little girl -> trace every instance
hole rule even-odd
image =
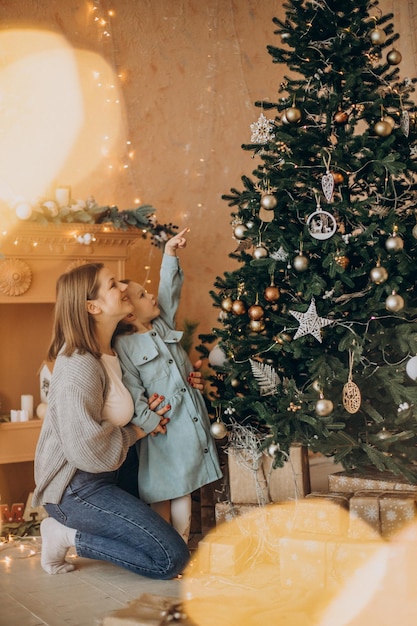
[[[210,432],[210,421],[202,394],[189,383],[194,368],[180,342],[183,333],[175,329],[175,317],[179,303],[183,277],[176,254],[178,249],[184,248],[186,244],[185,234],[190,230],[186,228],[166,242],[161,267],[158,300],[138,283],[129,280],[126,293],[135,309],[119,324],[114,344],[122,365],[123,379],[134,400],[135,410],[133,423],[139,426],[147,433],[152,433],[159,424],[161,417],[149,408],[148,401],[149,389],[164,389],[165,396],[161,398],[163,404],[170,407],[170,424],[165,436],[146,437],[138,442],[137,449],[139,460],[139,496],[165,519],[170,522],[187,543],[191,521],[191,492],[222,477],[215,442]]]

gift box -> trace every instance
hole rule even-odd
[[[227,452],[230,495],[230,501],[234,503],[243,504],[257,504],[264,505],[270,501],[267,482],[263,467],[262,459],[264,455],[253,457],[247,450],[237,448],[229,447]]]
[[[305,532],[325,533],[331,535],[342,535],[347,533],[349,518],[348,510],[349,506],[349,497],[345,494],[334,493],[330,494],[314,492],[307,495],[305,499],[297,501],[295,505],[295,515],[294,526],[296,531]]]
[[[179,626],[197,626],[187,616],[184,611],[182,605],[176,598],[145,593],[137,599],[130,603],[127,607],[113,611],[102,619],[101,626],[163,626],[169,623],[173,622]]]
[[[277,502],[302,498],[310,492],[310,479],[308,453],[307,447],[295,444],[290,447],[290,452],[289,457],[282,468],[280,467],[273,469],[273,460],[270,456],[264,455],[263,462],[263,469],[268,487],[269,499],[273,502]]]
[[[216,526],[233,520],[237,517],[240,517],[253,511],[259,509],[260,505],[254,504],[237,504],[229,502],[217,502],[215,505],[215,516]]]
[[[303,534],[296,534],[286,537],[281,537],[279,541],[279,552],[280,582],[282,587],[286,588],[305,589],[311,591],[323,589],[326,584],[327,547],[328,537],[320,537],[313,535],[309,537]]]
[[[246,533],[230,534],[220,534],[218,530],[215,533],[211,532],[202,540],[198,543],[198,549],[193,560],[193,569],[199,573],[206,573],[218,576],[234,576],[240,573],[251,565],[255,552],[251,535]]]
[[[410,491],[417,492],[417,485],[412,485],[405,480],[388,472],[382,472],[375,469],[371,469],[364,474],[356,470],[338,472],[329,475],[328,480],[329,492],[353,492],[366,490],[379,491]]]
[[[372,535],[376,532],[386,539],[390,538],[400,531],[414,520],[416,516],[416,499],[417,495],[415,492],[395,491],[391,492],[383,491],[361,491],[354,494],[350,501],[350,511],[349,536],[353,537],[357,536],[357,530],[358,520],[364,521],[368,524],[370,535]]]

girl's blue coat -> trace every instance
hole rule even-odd
[[[132,394],[135,404],[135,413],[133,422],[150,434],[159,423],[160,417],[148,408],[148,397],[156,392],[165,397],[164,404],[171,404],[166,435],[149,436],[137,442],[139,461],[139,496],[149,504],[182,496],[222,477],[215,442],[210,432],[210,421],[202,394],[188,383],[187,378],[193,368],[186,352],[179,343],[183,333],[175,329],[175,317],[179,303],[183,277],[177,257],[164,255],[161,267],[158,299],[161,315],[153,321],[153,329],[148,332],[117,336],[115,347],[121,361],[124,382]]]

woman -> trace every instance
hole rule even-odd
[[[125,460],[130,447],[146,435],[142,429],[132,423],[133,400],[121,381],[121,371],[118,359],[111,347],[112,336],[119,321],[132,311],[133,307],[126,295],[127,285],[117,281],[110,269],[97,262],[75,268],[58,279],[53,335],[47,358],[55,361],[48,399],[48,409],[43,423],[35,457],[35,489],[32,506],[43,505],[50,516],[41,523],[42,546],[41,565],[49,574],[66,573],[75,567],[64,559],[69,548],[74,546],[78,556],[108,561],[149,578],[166,579],[174,577],[182,571],[189,558],[187,546],[176,531],[142,501],[117,486],[118,471]],[[151,435],[165,434],[169,419],[165,415],[167,407],[158,411],[161,420]],[[150,403],[154,411],[159,401],[158,397]]]

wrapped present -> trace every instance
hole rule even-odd
[[[371,535],[376,532],[386,539],[390,538],[412,522],[416,516],[416,499],[417,495],[415,492],[395,491],[361,491],[355,493],[350,502],[350,513],[349,536],[354,537],[357,535],[357,520],[364,520],[369,526],[369,530]]]
[[[294,522],[295,530],[302,532],[306,532],[325,533],[331,535],[342,535],[346,533],[348,528],[349,518],[348,510],[349,506],[349,500],[348,495],[316,493],[314,492],[307,495],[305,499],[297,501],[295,505],[295,517]]]
[[[206,535],[204,539],[199,542],[197,551],[193,562],[193,566],[196,571],[200,573],[206,573],[218,576],[235,576],[250,566],[254,555],[253,543],[250,535],[243,532],[235,535],[229,534],[221,534],[217,531],[216,533],[211,532]]]
[[[250,452],[244,449],[229,447],[227,455],[228,459],[228,466],[230,497],[230,502],[241,504],[265,504],[270,502],[268,487],[262,463],[263,454],[259,455],[251,455]]]
[[[288,459],[282,468],[277,468],[273,469],[273,460],[270,456],[264,455],[263,460],[263,469],[268,487],[269,499],[273,502],[277,502],[302,498],[310,492],[310,476],[309,469],[308,452],[305,446],[295,444],[290,447],[290,454]]]
[[[223,523],[233,521],[236,517],[240,517],[255,510],[259,508],[260,505],[256,504],[237,504],[229,502],[217,502],[215,505],[215,516],[216,526]]]
[[[405,480],[388,472],[382,472],[375,469],[371,469],[365,473],[361,473],[356,470],[338,472],[329,475],[328,480],[329,491],[334,492],[353,492],[366,490],[379,491],[412,491],[417,492],[417,485],[412,485]]]
[[[118,609],[105,616],[102,620],[101,625],[106,626],[163,626],[173,623],[178,624],[178,626],[195,626],[194,622],[189,619],[185,613],[182,605],[176,598],[145,593],[132,602],[125,608]]]
[[[312,585],[316,591],[325,588],[326,582],[327,550],[328,536],[320,537],[313,534],[309,537],[304,534],[295,534],[290,536],[280,538],[279,543],[280,582],[282,587],[287,588],[304,589],[312,591]]]

